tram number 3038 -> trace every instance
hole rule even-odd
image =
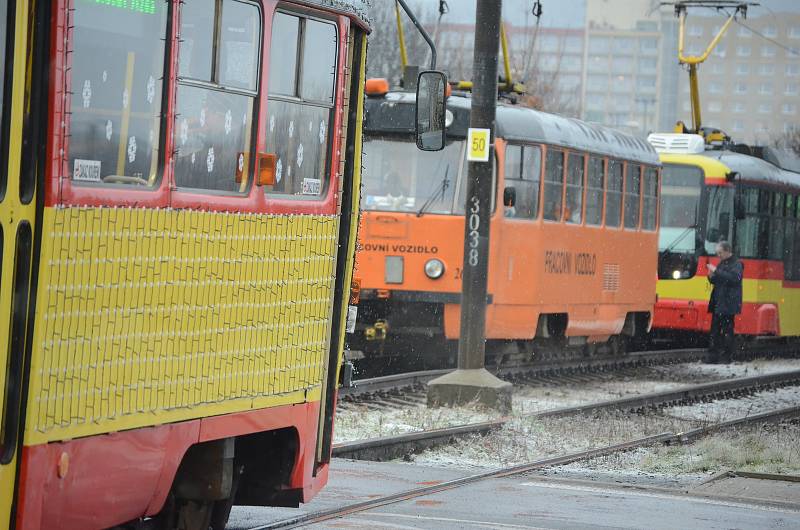
[[[480,215],[479,217],[480,210],[479,199],[474,195],[471,199],[472,204],[470,210],[469,221],[469,232],[468,236],[469,242],[468,264],[472,267],[478,266],[479,256],[478,248],[479,244],[479,239]]]

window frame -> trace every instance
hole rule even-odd
[[[569,150],[558,146],[547,144],[543,144],[543,152],[542,177],[540,207],[542,213],[541,217],[544,222],[551,223],[562,223],[564,216],[564,200],[567,162]],[[559,219],[548,219],[545,215],[546,208],[545,199],[547,183],[555,185],[556,181],[550,181],[546,178],[548,174],[547,170],[548,166],[547,160],[551,151],[560,153],[562,158],[561,179],[561,186],[559,215]]]
[[[277,193],[263,189],[261,193],[267,197],[267,202],[296,204],[294,203],[329,203],[334,188],[338,189],[337,175],[334,169],[341,158],[333,155],[338,151],[339,135],[333,133],[340,130],[340,113],[335,111],[340,104],[341,88],[343,81],[343,63],[344,55],[341,43],[344,32],[343,27],[329,16],[321,15],[317,11],[296,6],[286,6],[281,3],[277,5],[269,18],[270,29],[269,34],[271,46],[272,26],[275,16],[279,13],[304,19],[330,24],[335,28],[335,39],[338,44],[335,59],[332,101],[330,106],[321,101],[304,99],[302,95],[289,96],[282,94],[270,95],[269,90],[269,57],[262,62],[267,79],[262,92],[265,106],[264,123],[266,123],[270,100],[328,109],[328,132],[329,136],[326,155],[325,172],[327,177],[324,183],[320,196],[306,196],[289,193]],[[298,31],[298,54],[296,66],[296,93],[301,92],[302,80],[303,60],[305,56],[305,22]],[[266,134],[263,144],[266,150]]]
[[[616,230],[622,230],[624,225],[623,217],[624,215],[624,203],[625,179],[627,160],[611,157],[607,157],[606,166],[605,199],[605,204],[603,222],[603,227]],[[608,220],[609,187],[611,172],[611,167],[612,163],[616,163],[620,165],[621,171],[620,190],[614,190],[614,193],[619,193],[619,218],[616,225],[609,225]]]
[[[641,229],[642,213],[642,190],[644,167],[641,163],[625,161],[623,192],[623,199],[622,228],[627,231],[637,231]],[[632,178],[631,169],[638,173],[638,189],[634,190],[638,199],[636,202],[637,207],[636,222],[634,226],[628,226],[627,220],[628,210],[628,195],[629,197],[628,185]]]
[[[575,226],[583,226],[585,222],[585,207],[588,154],[586,151],[570,150],[566,152],[564,167],[565,165],[564,196],[562,200],[562,222],[568,225]],[[573,157],[580,157],[582,161],[581,168],[580,198],[581,202],[580,207],[580,218],[578,222],[572,222],[566,216],[567,199],[569,190],[571,185],[569,179],[570,175],[571,161]]]
[[[250,162],[248,166],[247,183],[245,189],[241,192],[179,186],[176,179],[174,149],[170,149],[171,184],[173,202],[182,203],[182,199],[190,199],[190,206],[201,197],[213,197],[215,202],[219,199],[226,203],[230,199],[249,198],[253,187],[257,187],[254,180],[258,139],[258,127],[262,122],[260,118],[261,114],[260,89],[263,77],[265,30],[264,32],[264,11],[260,3],[254,0],[215,0],[215,7],[234,2],[255,7],[259,14],[259,41],[256,46],[257,55],[256,60],[258,65],[254,91],[237,87],[225,87],[220,82],[219,71],[221,67],[220,52],[222,37],[220,29],[224,14],[224,9],[215,14],[215,30],[212,43],[212,49],[215,55],[212,59],[211,81],[180,77],[180,44],[176,44],[178,54],[174,67],[174,81],[171,89],[173,100],[173,113],[171,117],[174,131],[177,115],[178,93],[181,86],[252,98],[250,152]]]
[[[2,92],[0,96],[0,145],[0,201],[4,200],[8,189],[8,181],[10,174],[9,162],[10,134],[12,107],[15,36],[16,0],[7,0],[6,13],[2,13],[6,19],[0,23],[5,24],[5,40],[3,53],[1,57],[0,71],[3,75],[2,82]]]
[[[545,145],[534,143],[518,142],[511,140],[506,140],[503,152],[503,170],[502,174],[503,182],[503,194],[496,193],[499,204],[493,203],[496,212],[500,212],[503,219],[509,221],[535,222],[541,219],[543,214],[543,209],[541,205],[541,199],[543,191],[543,178],[545,163]],[[504,212],[505,206],[503,200],[505,189],[508,185],[509,180],[514,181],[531,182],[535,182],[537,186],[536,191],[536,208],[535,215],[531,217],[505,217]],[[529,180],[521,177],[525,174],[525,155],[526,149],[538,150],[540,159],[539,172],[536,180]],[[510,148],[518,148],[520,156],[519,162],[520,166],[520,172],[517,178],[507,178],[507,154]],[[496,179],[496,183],[499,183],[499,179]],[[495,171],[499,172],[495,166]],[[532,177],[535,172],[531,172]]]
[[[584,193],[584,207],[583,226],[598,228],[603,228],[605,221],[606,190],[608,158],[607,156],[589,152],[587,155],[587,160]],[[592,190],[599,190],[601,198],[600,213],[600,218],[597,224],[587,222],[587,217],[589,181],[589,161],[593,158],[599,160],[601,164],[602,174],[602,183],[600,188],[592,187]]]
[[[69,166],[69,146],[70,128],[68,99],[74,87],[72,75],[73,43],[75,27],[72,23],[72,2],[68,0],[58,0],[53,7],[51,30],[55,42],[65,42],[64,48],[53,61],[56,74],[52,77],[57,89],[49,91],[49,107],[52,115],[49,136],[51,140],[50,152],[59,154],[49,166],[45,180],[45,206],[58,204],[84,206],[108,206],[158,208],[168,207],[170,200],[171,171],[168,167],[172,159],[172,112],[175,67],[177,55],[178,28],[175,22],[175,1],[167,2],[162,90],[161,115],[158,139],[159,152],[157,161],[156,180],[152,187],[143,188],[120,184],[74,183]],[[63,127],[55,128],[53,124],[63,122]]]

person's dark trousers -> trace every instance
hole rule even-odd
[[[734,321],[735,315],[726,315],[714,313],[712,317],[710,336],[710,346],[709,350],[711,362],[732,362],[735,348]]]

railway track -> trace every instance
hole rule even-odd
[[[800,385],[800,370],[739,378],[689,386],[667,391],[646,394],[625,398],[547,410],[531,414],[527,417],[538,419],[550,418],[612,410],[627,412],[640,412],[721,399],[731,399],[770,389]],[[372,460],[391,460],[426,449],[450,443],[457,439],[478,434],[484,434],[503,427],[510,419],[501,419],[496,421],[477,423],[427,431],[421,431],[395,436],[348,442],[334,445],[333,452],[334,457]]]
[[[420,487],[335,508],[308,513],[254,527],[249,530],[267,530],[283,528],[292,528],[322,522],[408,500],[418,498],[488,480],[518,475],[544,468],[563,465],[658,444],[687,443],[716,432],[738,426],[775,422],[800,417],[800,405],[767,412],[761,414],[744,416],[679,433],[668,432],[631,440],[625,442],[540,460],[524,464],[480,473],[437,484]]]
[[[645,367],[692,362],[703,359],[707,353],[704,348],[636,352],[623,356],[615,356],[562,360],[498,368],[487,367],[500,377],[516,384],[534,384],[546,378],[615,372]],[[447,369],[420,371],[363,379],[354,381],[352,387],[339,389],[339,402],[346,406],[351,403],[378,402],[379,409],[381,400],[389,403],[406,400],[408,404],[424,402],[425,383],[451,371]],[[757,344],[740,353],[739,360],[755,359],[766,354],[776,357],[797,355],[800,350],[800,344]]]

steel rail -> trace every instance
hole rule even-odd
[[[751,416],[747,416],[682,433],[673,433],[669,432],[637,439],[626,442],[544,459],[507,468],[488,471],[437,484],[409,490],[341,507],[309,513],[251,528],[250,530],[269,530],[283,528],[291,528],[338,518],[354,513],[365,511],[387,505],[444,491],[495,478],[502,478],[526,473],[542,468],[562,465],[648,446],[660,443],[679,443],[695,439],[717,431],[746,424],[770,422],[786,419],[800,417],[800,405]]]
[[[686,349],[660,350],[636,352],[623,356],[607,356],[591,358],[581,358],[562,360],[508,367],[493,370],[499,377],[513,380],[520,377],[533,377],[537,375],[554,375],[568,373],[592,372],[637,367],[696,361],[701,359],[707,354],[707,350],[699,348]],[[340,398],[347,397],[355,398],[367,394],[382,391],[397,390],[423,384],[450,371],[448,368],[439,370],[419,371],[355,380],[351,388],[340,388],[339,393]],[[800,345],[758,344],[740,353],[744,358],[751,358],[766,353],[776,353],[780,355],[797,354],[800,349]]]
[[[608,410],[637,411],[687,404],[706,399],[729,398],[766,389],[800,384],[800,370],[738,378],[689,386],[677,389],[612,400],[546,410],[526,415],[527,418],[536,419],[552,418]],[[432,447],[444,445],[456,439],[478,434],[482,435],[501,428],[508,422],[509,418],[502,418],[495,421],[461,425],[448,428],[414,432],[394,436],[344,442],[333,446],[333,457],[383,461],[397,458]]]

